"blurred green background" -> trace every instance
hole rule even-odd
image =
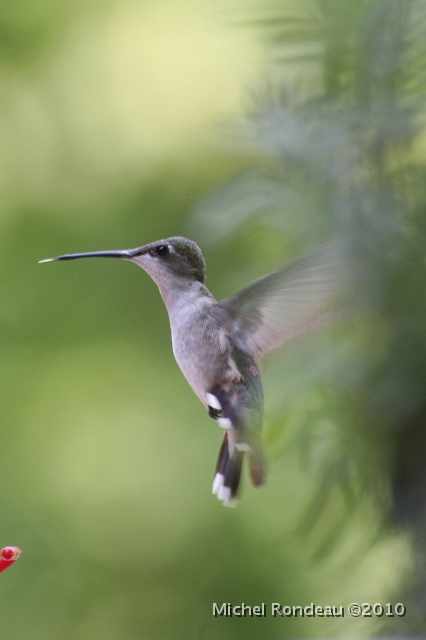
[[[259,639],[424,634],[425,589],[423,562],[426,531],[425,423],[426,419],[425,176],[426,3],[422,1],[337,0],[238,2],[86,0],[1,0],[0,5],[0,127],[1,411],[2,427],[0,543],[22,548],[22,558],[0,578],[0,636],[6,640]],[[37,265],[38,260],[63,253],[134,247],[169,235],[188,235],[201,245],[208,264],[208,286],[217,298],[228,296],[240,286],[333,237],[346,236],[349,312],[339,324],[289,343],[265,363],[265,441],[271,469],[267,485],[255,491],[246,478],[238,509],[224,509],[210,491],[221,434],[188,387],[173,359],[166,311],[154,284],[134,265],[109,260]],[[347,605],[352,602],[405,603],[406,617],[338,618],[213,618],[212,603],[284,605]]]

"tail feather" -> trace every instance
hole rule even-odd
[[[219,454],[212,491],[225,506],[235,506],[238,495],[241,476],[244,453],[247,453],[248,457],[250,475],[254,486],[259,486],[265,483],[265,462],[260,434],[262,403],[258,403],[254,406],[245,406],[243,402],[244,397],[238,394],[234,387],[217,386],[212,391],[205,393],[210,417],[214,418],[226,430]]]
[[[225,434],[219,454],[215,477],[213,484],[212,492],[222,501],[224,505],[232,507],[236,506],[236,500],[240,482],[243,456],[243,452],[239,451],[234,447],[229,445],[227,432]],[[232,450],[232,455],[230,452],[230,447]]]
[[[238,495],[242,469],[243,454],[246,450],[248,454],[250,475],[252,481],[255,486],[260,486],[264,484],[265,480],[265,463],[260,442],[255,450],[243,448],[239,448],[237,444],[230,442],[227,431],[226,432],[220,449],[212,491],[223,503],[226,506],[236,507],[236,502]]]
[[[265,463],[264,458],[262,452],[249,452],[249,465],[250,475],[252,482],[254,486],[260,486],[264,484],[266,480],[266,476]]]

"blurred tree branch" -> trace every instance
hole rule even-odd
[[[318,469],[318,491],[300,528],[307,534],[316,527],[337,486],[345,501],[339,517],[333,519],[319,549],[330,549],[346,519],[343,514],[373,501],[378,518],[372,537],[383,528],[384,517],[391,514],[397,523],[405,522],[424,552],[426,528],[426,481],[423,462],[426,456],[426,302],[425,298],[426,202],[425,178],[426,4],[423,0],[308,0],[295,2],[283,0],[243,11],[236,21],[241,26],[256,26],[265,41],[270,60],[267,86],[254,94],[245,121],[233,126],[234,140],[246,140],[257,158],[252,169],[223,185],[199,204],[194,214],[196,223],[209,239],[226,240],[243,224],[257,223],[275,229],[275,242],[288,245],[284,238],[303,245],[307,236],[318,241],[343,234],[350,239],[347,259],[351,276],[348,287],[364,314],[326,337],[321,349],[306,363],[311,387],[284,401],[270,421],[271,449],[279,455],[286,449],[276,445],[285,435],[295,403],[301,406],[297,437],[306,449],[317,446],[320,421],[328,420],[333,442]],[[308,409],[313,392],[321,397],[314,411]],[[282,394],[287,372],[285,368],[281,386],[276,384],[276,394]],[[343,354],[338,345],[344,342],[349,345]],[[318,362],[327,360],[318,374]],[[418,620],[417,631],[424,628]]]

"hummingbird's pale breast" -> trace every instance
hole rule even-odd
[[[230,355],[231,345],[227,329],[212,312],[217,303],[205,287],[199,288],[194,285],[193,291],[186,291],[176,295],[172,300],[168,300],[166,304],[168,310],[171,330],[173,352],[176,360],[183,374],[193,390],[204,405],[209,406],[205,395],[220,382],[236,380],[242,377]]]

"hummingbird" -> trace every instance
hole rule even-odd
[[[330,303],[336,291],[336,240],[308,253],[279,270],[259,278],[232,296],[218,302],[205,286],[206,262],[197,243],[183,237],[171,237],[129,250],[105,251],[59,255],[39,262],[61,261],[85,258],[120,258],[134,263],[143,269],[157,285],[169,315],[173,352],[182,373],[208,413],[225,431],[218,458],[212,491],[224,505],[232,507],[237,504],[242,469],[243,457],[247,456],[250,476],[254,487],[264,485],[266,477],[266,466],[261,437],[263,417],[263,386],[258,361],[262,356],[292,337],[315,328],[327,322],[330,315]]]

